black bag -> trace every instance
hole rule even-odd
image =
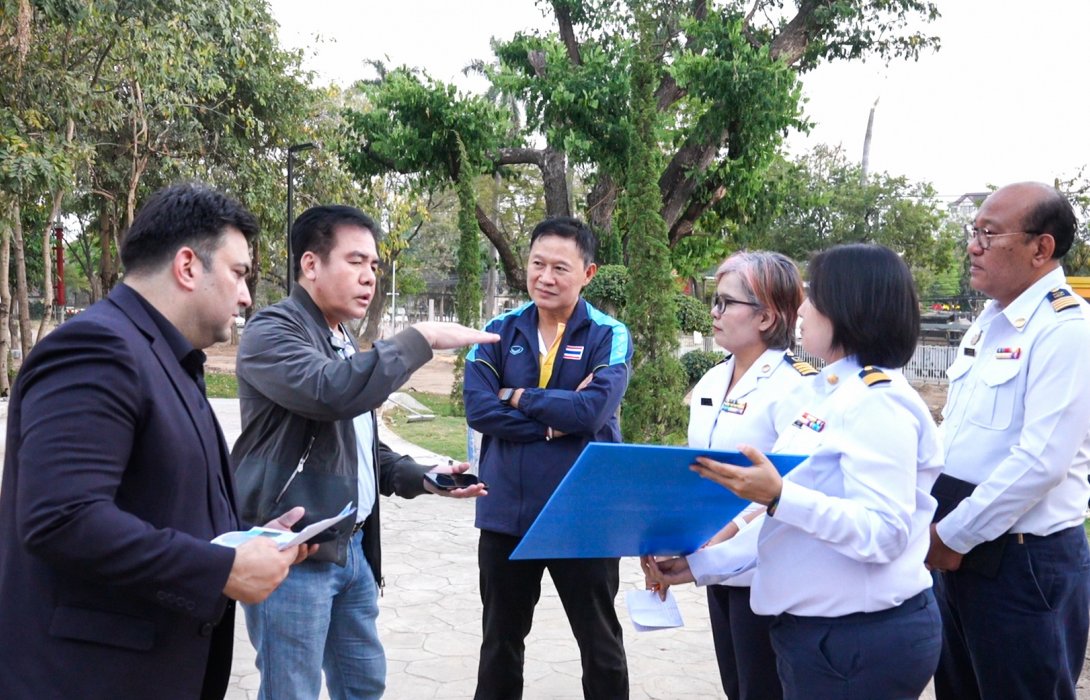
[[[998,574],[1008,538],[1002,535],[994,540],[980,543],[964,555],[959,571],[971,571],[986,577],[994,579]],[[932,488],[931,495],[937,500],[938,504],[932,523],[937,523],[947,516],[961,501],[970,496],[977,485],[941,473]]]

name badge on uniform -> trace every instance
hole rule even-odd
[[[700,406],[712,406],[713,402],[712,398],[708,397],[701,397],[700,400]]]
[[[807,412],[803,412],[801,416],[795,420],[793,425],[801,429],[809,429],[815,432],[821,432],[826,425],[826,422]]]
[[[1010,347],[1001,347],[996,350],[995,358],[998,360],[1003,360],[1012,359],[1016,360],[1020,358],[1021,354],[1021,348],[1017,347],[1012,348]]]
[[[739,415],[744,414],[747,404],[746,402],[727,399],[721,406],[721,410],[725,412]]]

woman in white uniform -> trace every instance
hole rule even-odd
[[[929,524],[936,505],[929,491],[942,466],[941,442],[927,407],[898,370],[912,357],[918,335],[919,309],[909,269],[895,253],[881,246],[856,244],[828,249],[811,261],[808,299],[800,307],[803,347],[826,362],[796,418],[777,440],[772,452],[809,454],[808,458],[783,479],[758,449],[741,448],[755,466],[736,467],[700,457],[692,469],[740,496],[767,505],[767,515],[757,538],[743,534],[685,557],[656,562],[650,557],[642,560],[651,579],[666,584],[695,580],[700,584],[716,583],[755,566],[751,602],[755,613],[776,616],[770,631],[785,699],[832,698],[851,700],[918,699],[936,667],[941,647],[941,624],[924,561],[929,543]]]
[[[714,341],[729,353],[728,358],[705,373],[691,393],[688,447],[733,451],[742,442],[764,451],[771,450],[782,428],[790,423],[800,408],[797,390],[806,376],[818,374],[810,365],[794,358],[788,350],[796,325],[797,309],[802,300],[802,283],[796,265],[782,254],[766,252],[740,252],[729,257],[716,272],[716,293],[712,307]],[[708,602],[716,654],[724,691],[731,700],[778,700],[782,695],[768,630],[772,617],[755,615],[749,606],[751,571],[717,585],[708,586]],[[761,528],[764,507],[758,506],[729,524],[705,546],[723,541],[745,528]]]

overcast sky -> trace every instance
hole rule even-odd
[[[816,143],[841,144],[851,158],[860,158],[869,107],[880,97],[871,150],[871,168],[933,182],[940,195],[949,197],[1023,179],[1051,180],[1072,175],[1090,161],[1090,51],[1085,36],[1090,23],[1090,2],[1083,0],[937,0],[943,16],[928,29],[942,39],[942,49],[915,62],[896,61],[887,67],[882,62],[825,64],[804,77],[805,111],[816,127],[808,137],[792,136],[789,146],[797,153]],[[364,61],[373,57],[424,68],[433,77],[472,91],[482,91],[485,82],[462,77],[461,69],[473,59],[490,59],[489,38],[507,38],[519,29],[554,26],[530,0],[308,0],[270,0],[284,46],[305,49],[307,66],[319,74],[321,82],[348,84],[365,73]]]

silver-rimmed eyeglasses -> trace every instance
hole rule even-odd
[[[725,295],[717,294],[712,299],[711,309],[714,313],[723,314],[729,306],[736,305],[740,305],[749,306],[755,308],[761,308],[759,303],[736,299]]]
[[[1007,236],[1024,234],[1035,235],[1039,233],[1038,231],[1017,231],[1002,233],[994,233],[987,229],[978,227],[973,224],[965,224],[963,228],[965,236],[966,244],[970,244],[975,240],[983,251],[991,248],[993,239]]]

